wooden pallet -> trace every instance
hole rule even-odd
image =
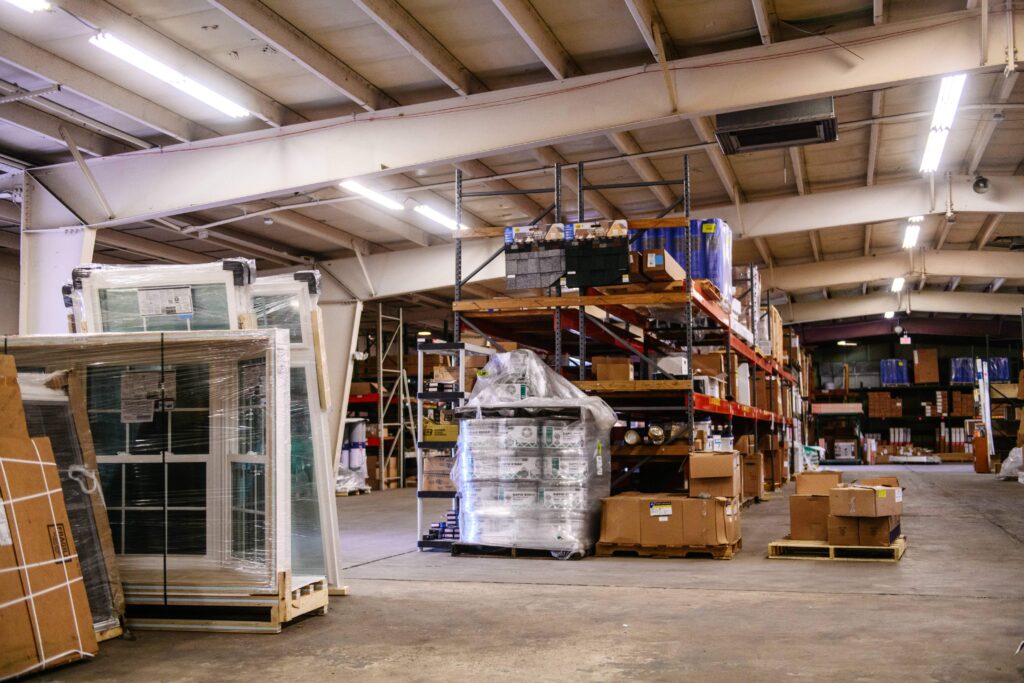
[[[451,547],[451,555],[456,556],[503,558],[520,559],[580,559],[585,555],[577,555],[569,551],[562,551],[546,549],[485,545],[475,544],[453,543]]]
[[[126,617],[128,627],[137,630],[191,631],[249,633],[279,633],[285,624],[306,615],[325,615],[328,608],[329,594],[326,580],[321,577],[306,581],[301,579],[292,585],[288,572],[282,572],[278,579],[278,593],[254,593],[247,596],[222,596],[205,599],[187,598],[171,593],[169,603],[165,604],[158,598],[129,600]]]
[[[906,551],[906,536],[900,536],[891,546],[842,546],[830,545],[826,542],[818,541],[793,540],[788,537],[768,544],[768,559],[777,559],[851,561],[898,562]]]
[[[663,558],[685,558],[693,556],[703,556],[718,560],[724,560],[731,559],[742,547],[742,538],[732,545],[705,546],[646,546],[638,544],[626,544],[599,542],[595,550],[595,555],[599,557],[627,556],[636,557]]]
[[[344,491],[336,491],[336,496],[341,497],[353,496],[360,495],[369,494],[372,490],[369,488],[361,488],[359,489],[355,489]]]

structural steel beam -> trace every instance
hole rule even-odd
[[[876,119],[882,115],[883,99],[883,91],[877,90],[872,93],[872,106],[871,111],[873,120],[870,126],[866,181],[867,186],[874,186],[877,166],[877,161],[880,139],[881,124]]]
[[[789,151],[793,170],[794,178],[799,196],[807,193],[804,162],[803,155],[803,151],[802,147],[790,147]]]
[[[214,5],[308,70],[368,111],[397,106],[398,102],[371,83],[296,27],[258,0],[208,0]]]
[[[439,78],[459,94],[465,96],[487,90],[483,83],[463,65],[405,9],[394,0],[352,0],[359,7]]]
[[[221,94],[245,108],[269,125],[279,126],[301,122],[303,118],[263,93],[196,54],[130,15],[104,0],[51,0],[54,4],[96,28],[113,33],[126,42],[143,50],[149,55]]]
[[[58,129],[63,126],[71,132],[80,150],[95,157],[122,153],[134,150],[135,148],[109,138],[46,112],[42,111],[22,102],[12,102],[0,105],[0,118],[14,125],[49,139],[62,145],[66,144]]]
[[[752,0],[753,8],[757,23],[759,33],[763,44],[767,45],[775,42],[775,23],[774,0]]]
[[[582,73],[578,65],[537,12],[528,0],[493,0],[495,5],[511,24],[516,31],[556,79],[566,79]]]
[[[147,239],[130,234],[113,230],[97,231],[96,238],[97,244],[120,249],[152,258],[172,263],[193,264],[208,263],[218,259],[168,244]]]
[[[43,79],[53,82],[118,112],[182,142],[215,137],[216,133],[203,126],[134,93],[8,32],[0,30],[0,60],[10,63]]]
[[[1024,295],[1014,294],[999,294],[972,292],[946,292],[924,291],[903,294],[902,300],[897,294],[875,294],[864,296],[834,298],[822,301],[785,304],[779,310],[785,323],[798,323],[866,316],[879,316],[888,311],[906,311],[908,306],[911,312],[927,313],[962,313],[966,314],[1019,316],[1024,305]]]
[[[971,246],[971,249],[980,251],[984,249],[993,236],[995,232],[1005,215],[1004,213],[996,213],[988,215],[982,224],[976,237]]]
[[[899,277],[909,278],[923,274],[932,277],[939,277],[1018,278],[1024,274],[1024,252],[986,251],[982,252],[917,250],[912,252],[902,251],[884,255],[825,261],[791,266],[779,266],[761,272],[763,286],[788,291],[810,290],[822,287],[838,287]]]
[[[507,195],[504,199],[522,214],[532,220],[544,207],[526,195]],[[494,175],[493,170],[479,160],[467,160],[454,164],[458,169],[462,170],[466,178]],[[502,179],[482,183],[481,187],[485,190],[492,191],[505,191],[517,189],[509,181]]]
[[[559,164],[566,165],[563,169],[563,196],[569,196],[575,198],[578,185],[578,173],[575,165],[568,164],[567,160],[551,146],[542,146],[533,150],[534,157],[540,162],[552,166]],[[599,191],[590,191],[585,193],[586,206],[595,208],[605,219],[620,219],[624,215]]]
[[[1002,109],[995,109],[990,112],[985,112],[981,115],[988,117],[978,123],[973,144],[968,154],[969,158],[967,165],[967,175],[973,175],[977,172],[990,141],[1004,115]],[[1004,103],[1008,101],[1020,73],[1014,71],[1004,75],[994,86],[990,101]]]
[[[640,178],[645,182],[662,182],[664,179],[651,160],[643,157],[630,157],[627,161]],[[630,155],[640,154],[643,150],[633,137],[627,131],[608,134],[609,139],[620,153]],[[667,186],[660,185],[649,188],[664,208],[674,205],[675,198]]]
[[[323,185],[340,178],[403,172],[427,165],[458,161],[609,131],[624,130],[723,111],[878,88],[960,71],[978,72],[977,12],[956,12],[918,20],[836,33],[827,45],[817,37],[675,61],[669,65],[679,93],[679,112],[670,113],[664,97],[664,80],[660,70],[636,68],[476,95],[459,102],[440,101],[290,127],[286,135],[271,130],[90,162],[119,219],[130,221],[183,212]],[[85,207],[88,190],[75,167],[59,166],[40,171],[38,176],[72,207]],[[993,63],[1001,63],[1003,46],[993,39],[990,51]],[[1015,17],[1018,40],[1024,42],[1024,14]],[[778,71],[801,73],[801,78],[778,82]],[[574,112],[570,115],[550,116],[551,111]],[[61,0],[76,5],[83,0]]]
[[[675,57],[674,44],[669,34],[653,0],[625,0],[626,5],[635,22],[645,42],[656,61],[666,61]],[[666,54],[662,55],[659,46],[659,42],[665,49]],[[655,33],[661,34],[656,38]]]

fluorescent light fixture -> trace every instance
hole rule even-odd
[[[883,314],[885,319],[890,319],[894,318],[894,311],[887,311]]]
[[[421,330],[417,332],[417,336],[422,337],[429,337],[433,334],[428,330]]]
[[[455,220],[428,206],[423,204],[419,204],[413,209],[418,213],[444,226],[453,231],[460,228],[464,230],[469,228],[464,225],[457,225]]]
[[[838,347],[839,346],[845,346],[850,347],[857,346],[857,342],[845,341],[846,340],[841,340],[837,342]]]
[[[43,0],[7,0],[7,2],[29,13],[33,13],[39,11],[46,11],[51,9],[50,3]]]
[[[339,183],[341,187],[349,191],[367,198],[380,205],[393,211],[401,211],[405,206],[355,181],[347,180]]]
[[[904,286],[905,282],[905,277],[897,277],[893,279],[891,286],[891,291],[896,293],[901,292]]]
[[[250,115],[249,111],[233,102],[131,46],[109,33],[101,32],[89,38],[90,43],[136,67],[223,113],[233,118],[243,118]]]
[[[921,173],[931,173],[936,171],[939,165],[948,134],[952,126],[962,93],[966,78],[965,74],[945,76],[942,80],[925,149],[920,168]]]
[[[923,222],[925,216],[919,215],[916,216],[913,216],[909,218],[908,217],[908,222],[913,223],[919,223]]]
[[[920,224],[916,223],[908,223],[905,229],[905,233],[902,245],[903,249],[911,249],[915,247],[917,243],[920,231]]]

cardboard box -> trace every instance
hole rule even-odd
[[[913,352],[914,370],[914,384],[935,384],[939,383],[938,354],[938,349],[915,349]]]
[[[743,455],[752,455],[757,453],[756,444],[752,435],[743,435],[735,439],[735,449]]]
[[[372,382],[351,382],[350,387],[350,396],[357,396],[376,393],[377,389],[376,383]]]
[[[642,273],[648,280],[657,282],[685,280],[686,274],[684,269],[665,249],[655,249],[642,251]]]
[[[429,421],[425,421],[423,425],[423,440],[431,442],[453,442],[458,440],[459,432],[459,427],[458,423],[437,423]]]
[[[741,537],[739,505],[722,498],[706,499],[691,499],[678,494],[654,494],[630,492],[603,499],[600,542],[632,545],[672,547],[722,545],[735,543]]]
[[[837,516],[854,517],[880,517],[902,515],[902,489],[898,488],[881,486],[867,486],[856,484],[849,486],[833,488],[829,493],[830,503],[830,513]]]
[[[879,476],[860,480],[855,483],[867,486],[876,486],[901,487],[898,478],[894,476]]]
[[[744,499],[759,497],[764,493],[764,461],[763,454],[759,453],[755,453],[751,455],[744,455],[742,459],[742,495]]]
[[[629,275],[630,283],[640,283],[647,282],[648,278],[643,274],[642,269],[643,256],[641,252],[631,251],[629,255]]]
[[[695,452],[690,455],[689,463],[690,469],[690,481],[689,496],[694,499],[701,496],[735,498],[742,496],[742,472],[739,452],[719,453],[703,453]]]
[[[626,357],[604,356],[596,356],[591,359],[592,365],[597,381],[630,381],[634,379],[634,370],[633,365],[630,359]]]
[[[829,495],[798,494],[790,497],[790,538],[794,540],[804,540],[827,541],[829,526]]]
[[[422,461],[422,471],[420,475],[420,490],[427,491],[456,491],[455,484],[451,477],[451,472],[454,465],[454,456],[423,456]]]
[[[805,494],[828,495],[830,490],[838,486],[842,483],[842,473],[837,471],[825,470],[819,470],[817,471],[808,471],[797,474],[796,479],[796,494]]]
[[[694,374],[702,375],[717,376],[725,373],[725,355],[722,353],[701,353],[692,355]]]
[[[435,365],[432,369],[432,379],[437,382],[456,383],[459,381],[459,372],[458,368],[446,365]]]
[[[855,517],[838,516],[830,514],[828,517],[828,527],[827,540],[830,545],[855,546],[860,545],[859,540],[859,520]]]
[[[886,517],[864,517],[858,518],[858,543],[862,546],[889,546],[901,535],[901,516],[888,516]]]

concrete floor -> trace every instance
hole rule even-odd
[[[104,643],[96,660],[55,671],[41,680],[190,681],[437,680],[678,680],[695,675],[711,681],[803,679],[807,680],[1024,681],[1024,654],[1013,654],[1024,635],[1024,486],[970,473],[966,465],[858,467],[857,472],[896,472],[906,488],[904,527],[910,546],[899,564],[766,560],[766,544],[788,533],[788,506],[782,497],[746,510],[742,522],[744,549],[731,561],[616,558],[574,562],[463,558],[412,551],[416,501],[409,489],[338,499],[350,596],[332,599],[328,616],[305,619],[272,636],[138,632],[136,640]]]

